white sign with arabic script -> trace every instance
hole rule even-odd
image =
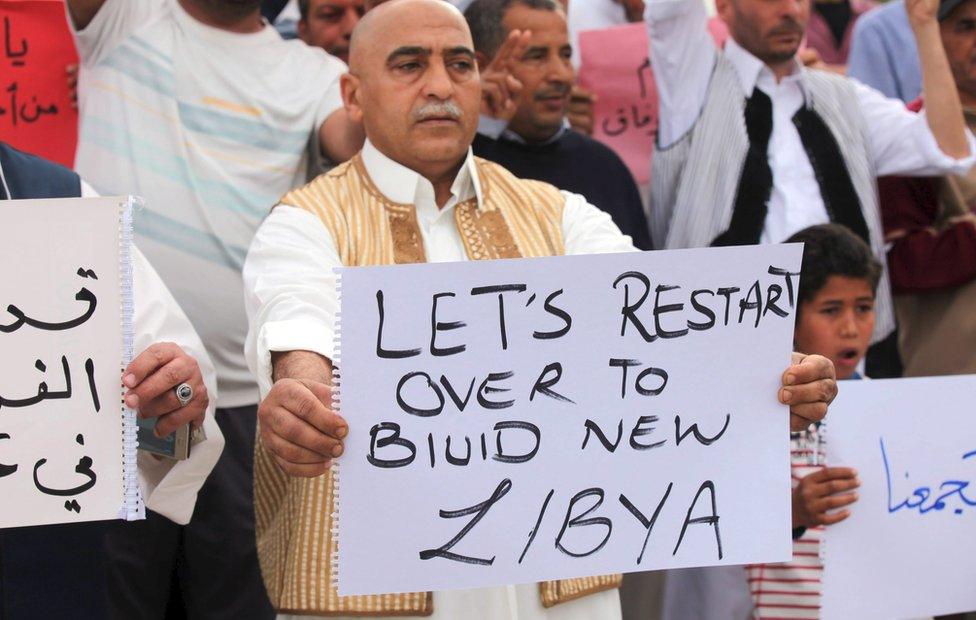
[[[828,464],[856,468],[861,482],[858,501],[851,508],[850,518],[825,530],[824,549],[825,570],[822,606],[824,619],[874,619],[911,618],[976,610],[976,418],[973,409],[976,398],[976,376],[845,382],[829,413],[827,427]]]
[[[123,501],[123,420],[120,401],[123,336],[120,283],[122,235],[120,198],[23,201],[0,201],[0,401],[0,527],[76,522],[118,518]]]

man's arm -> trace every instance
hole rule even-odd
[[[332,409],[332,367],[329,361],[334,354],[334,321],[339,309],[336,278],[332,268],[342,265],[333,239],[319,219],[307,211],[279,204],[260,226],[252,242],[244,267],[245,302],[249,323],[245,352],[249,366],[256,377],[264,399],[259,408],[260,440],[284,472],[292,476],[315,477],[327,471],[334,457],[341,453],[347,425]]]
[[[70,16],[76,30],[83,30],[94,18],[106,0],[67,0],[67,5]]]
[[[659,98],[658,147],[665,148],[676,142],[692,128],[702,109],[717,52],[707,26],[707,15],[702,0],[647,0],[645,15],[649,36],[650,56]]]
[[[65,6],[67,23],[74,36],[76,47],[83,67],[96,65],[119,46],[135,30],[146,24],[168,6],[168,0],[68,0]]]
[[[319,143],[323,154],[333,162],[338,164],[350,159],[361,149],[365,141],[365,130],[362,124],[352,120],[344,108],[340,108],[331,114],[322,124],[319,129]]]
[[[895,293],[932,293],[960,286],[976,279],[976,218],[971,212],[952,219],[943,227],[939,217],[939,180],[927,178],[886,177],[878,180],[881,211],[886,243],[890,244],[887,259],[892,288]],[[949,186],[945,191],[955,191]]]
[[[331,364],[324,356],[308,351],[290,351],[272,354],[274,385],[258,409],[260,441],[268,449],[279,466],[287,474],[299,477],[314,477],[324,474],[331,466],[332,460],[343,453],[342,439],[348,434],[348,427],[344,420],[332,411]]]
[[[918,48],[923,82],[923,96],[927,110],[926,117],[930,129],[941,151],[953,159],[961,159],[971,154],[965,131],[965,124],[960,100],[941,39],[937,16],[939,0],[904,0]]]

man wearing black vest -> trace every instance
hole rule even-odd
[[[781,242],[799,229],[829,221],[846,225],[871,244],[877,258],[884,260],[884,243],[877,203],[876,177],[887,174],[920,175],[962,174],[973,165],[973,141],[964,125],[961,107],[941,42],[936,15],[939,0],[906,0],[909,16],[918,45],[928,109],[927,116],[911,115],[901,104],[851,79],[802,67],[796,59],[810,11],[810,0],[717,0],[717,10],[731,32],[724,51],[716,51],[705,29],[706,15],[701,0],[648,0],[646,11],[652,60],[660,99],[660,123],[652,178],[651,221],[656,246],[669,248]],[[890,335],[895,325],[887,276],[879,287],[875,343]]]
[[[516,31],[527,34],[523,49],[516,49],[508,64],[511,75],[521,86],[520,94],[513,94],[516,106],[510,119],[501,120],[482,116],[472,147],[476,155],[500,164],[521,178],[545,181],[563,190],[583,195],[592,204],[609,214],[623,233],[629,235],[638,249],[651,249],[650,235],[638,189],[627,167],[610,148],[570,128],[566,120],[575,75],[570,59],[572,54],[565,14],[555,0],[474,0],[464,12],[471,31],[480,67],[483,72],[489,63],[497,66],[499,58],[513,49],[506,41]]]

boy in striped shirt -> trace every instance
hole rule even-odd
[[[805,243],[797,305],[798,309],[794,343],[796,351],[826,356],[834,362],[838,379],[861,379],[857,369],[868,348],[875,320],[875,293],[883,269],[865,242],[843,226],[829,224],[810,227],[795,234],[787,242]],[[786,563],[747,566],[748,580],[753,599],[755,618],[819,618],[822,569],[820,557],[820,542],[824,527],[845,520],[850,515],[848,507],[856,501],[859,482],[856,471],[850,468],[823,466],[825,451],[824,429],[818,422],[803,432],[791,434],[791,453],[793,488],[793,561]]]

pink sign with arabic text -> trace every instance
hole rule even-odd
[[[648,184],[651,174],[651,162],[658,121],[658,95],[649,58],[648,34],[644,23],[636,23],[606,29],[585,31],[579,34],[581,61],[579,80],[581,86],[597,95],[594,111],[594,137],[614,150],[625,162],[639,185]],[[709,29],[719,46],[728,34],[721,21],[714,19],[709,22]]]

